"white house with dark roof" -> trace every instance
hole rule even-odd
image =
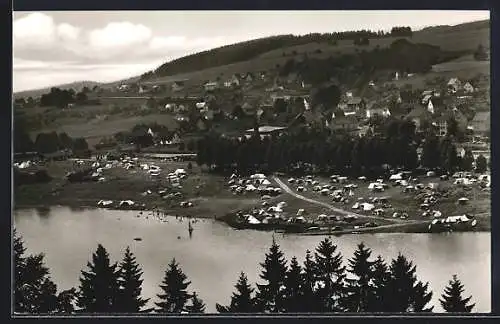
[[[473,86],[472,86],[470,82],[466,82],[463,87],[464,92],[467,93],[473,93],[475,90]]]
[[[176,92],[181,91],[183,90],[185,86],[185,82],[183,81],[177,81],[173,83],[171,87],[172,91]]]
[[[451,93],[455,93],[459,90],[461,86],[461,82],[458,78],[454,77],[449,80],[447,84],[448,89]]]

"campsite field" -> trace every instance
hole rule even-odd
[[[353,195],[346,204],[333,201],[332,197],[323,195],[319,192],[312,191],[313,186],[305,186],[308,190],[304,192],[297,192],[302,196],[327,203],[339,208],[365,215],[372,215],[372,213],[358,209],[356,210],[351,208],[360,197],[366,201],[374,197],[387,197],[392,207],[385,210],[384,218],[391,219],[394,212],[404,212],[408,213],[408,220],[425,220],[430,218],[422,218],[422,210],[420,210],[420,201],[415,198],[419,195],[415,193],[403,193],[402,187],[390,185],[384,192],[374,192],[368,189],[369,182],[358,180],[350,180],[345,184],[354,184],[358,186],[353,191]],[[453,184],[454,179],[443,181],[438,178],[432,177],[425,177],[419,180],[424,185],[431,183],[436,183],[444,194],[438,198],[438,202],[434,209],[441,211],[443,216],[455,216],[467,213],[477,215],[486,215],[490,218],[491,208],[491,193],[488,191],[482,191],[477,185],[463,186]],[[458,205],[457,200],[463,197],[468,198],[469,202],[465,205]],[[321,185],[326,184],[330,184],[329,179],[323,178],[317,178]],[[297,186],[288,184],[290,188],[296,190]],[[340,189],[343,185],[336,184]]]
[[[76,183],[70,183],[65,178],[66,173],[75,169],[73,161],[60,161],[48,163],[45,167],[54,180],[45,184],[22,185],[15,188],[14,199],[16,208],[61,205],[76,207],[96,207],[99,200],[131,200],[139,204],[145,204],[146,209],[159,208],[167,213],[183,216],[188,215],[205,218],[217,218],[257,204],[261,201],[257,196],[240,197],[236,198],[224,187],[225,181],[222,177],[204,173],[192,162],[193,168],[188,170],[188,162],[175,162],[149,161],[145,160],[140,163],[155,164],[161,168],[163,176],[159,177],[154,177],[148,174],[146,170],[137,169],[127,170],[122,167],[118,166],[103,170],[104,182],[91,181]],[[174,171],[179,168],[183,168],[190,174],[182,183],[182,188],[173,189],[166,179],[166,174]],[[188,208],[180,207],[182,201],[191,201],[194,205]],[[172,197],[164,198],[168,193],[181,192],[180,197]],[[162,189],[166,191],[160,195],[156,193]],[[151,194],[145,194],[149,190]]]
[[[110,168],[104,168],[102,175],[105,179],[101,182],[93,181],[74,183],[68,182],[65,178],[66,173],[75,169],[74,160],[49,162],[44,166],[53,179],[50,183],[16,186],[14,196],[15,208],[36,207],[45,207],[55,205],[62,205],[78,208],[95,208],[99,200],[111,200],[115,202],[123,200],[132,200],[147,210],[158,208],[167,214],[203,218],[224,219],[240,211],[245,212],[257,208],[262,208],[263,201],[258,193],[249,193],[237,195],[230,191],[225,177],[204,172],[195,163],[191,163],[192,167],[188,169],[188,162],[160,161],[141,159],[140,163],[154,164],[160,167],[162,175],[157,177],[152,176],[145,170],[138,168],[127,170],[122,166],[117,165]],[[357,198],[362,197],[366,198],[378,196],[387,196],[394,209],[387,209],[386,214],[375,221],[379,225],[390,225],[394,223],[392,216],[394,210],[407,212],[409,216],[408,224],[401,223],[396,227],[385,227],[368,229],[373,232],[426,232],[426,227],[421,224],[413,224],[413,221],[431,220],[422,217],[415,194],[403,194],[401,187],[389,187],[385,192],[374,193],[368,189],[368,183],[358,180],[347,182],[357,184],[358,188],[354,190],[354,196],[348,204],[334,202],[331,197],[313,191],[310,185],[307,191],[298,194],[335,207],[363,215],[371,216],[371,212],[365,212],[351,208]],[[470,190],[460,189],[450,181],[440,181],[434,178],[424,178],[421,183],[436,182],[449,196],[445,198],[440,198],[437,208],[445,217],[468,213],[476,215],[480,225],[475,230],[489,231],[490,227],[490,193],[470,185]],[[337,214],[325,206],[300,199],[284,191],[281,194],[268,200],[269,207],[280,202],[286,202],[285,213],[291,216],[296,215],[299,209],[304,209],[304,218],[315,221],[320,214],[332,215]],[[188,177],[181,182],[181,188],[173,188],[166,178],[167,174],[179,168],[184,168],[188,173]],[[456,203],[459,197],[466,197],[470,199],[468,205],[460,206]],[[192,202],[192,207],[180,207],[182,201]],[[296,185],[291,185],[282,179],[291,189],[296,190]],[[329,183],[328,179],[317,179],[323,184]],[[359,219],[360,225],[372,219]],[[180,191],[179,197],[168,195]],[[279,186],[273,181],[272,186]]]

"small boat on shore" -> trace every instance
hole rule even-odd
[[[142,238],[138,237],[134,238],[135,241],[142,241]]]

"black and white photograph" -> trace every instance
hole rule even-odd
[[[12,16],[12,144],[12,314],[16,316],[190,316],[204,314],[407,314],[491,313],[491,230],[490,11],[481,10],[165,11],[113,11],[13,11]]]

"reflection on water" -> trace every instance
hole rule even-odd
[[[39,217],[42,218],[47,219],[50,215],[51,209],[48,207],[42,206],[37,208],[36,207],[36,211]]]
[[[122,258],[125,248],[129,246],[144,270],[143,295],[154,301],[166,267],[174,256],[192,282],[190,288],[197,291],[202,299],[206,302],[208,311],[215,312],[215,302],[228,303],[240,271],[246,272],[250,281],[254,283],[259,280],[260,264],[271,243],[273,233],[247,230],[235,230],[209,219],[202,219],[192,223],[193,232],[190,239],[188,222],[172,217],[166,222],[154,218],[147,212],[102,210],[98,209],[77,211],[67,208],[53,208],[50,213],[33,210],[19,210],[15,212],[15,226],[24,238],[29,253],[44,252],[53,278],[61,290],[78,285],[80,273],[99,243],[103,244],[116,262]],[[332,238],[345,259],[351,258],[357,244],[362,241],[373,250],[373,256],[380,255],[389,261],[401,252],[416,264],[418,278],[429,283],[434,293],[433,298],[436,311],[441,311],[438,300],[444,287],[453,274],[457,274],[465,285],[466,293],[473,295],[477,311],[490,312],[490,233],[454,233],[450,234],[381,234],[347,235]],[[303,261],[306,249],[313,250],[324,237],[318,236],[274,235],[288,259],[294,256]],[[134,241],[138,236],[143,240]]]

